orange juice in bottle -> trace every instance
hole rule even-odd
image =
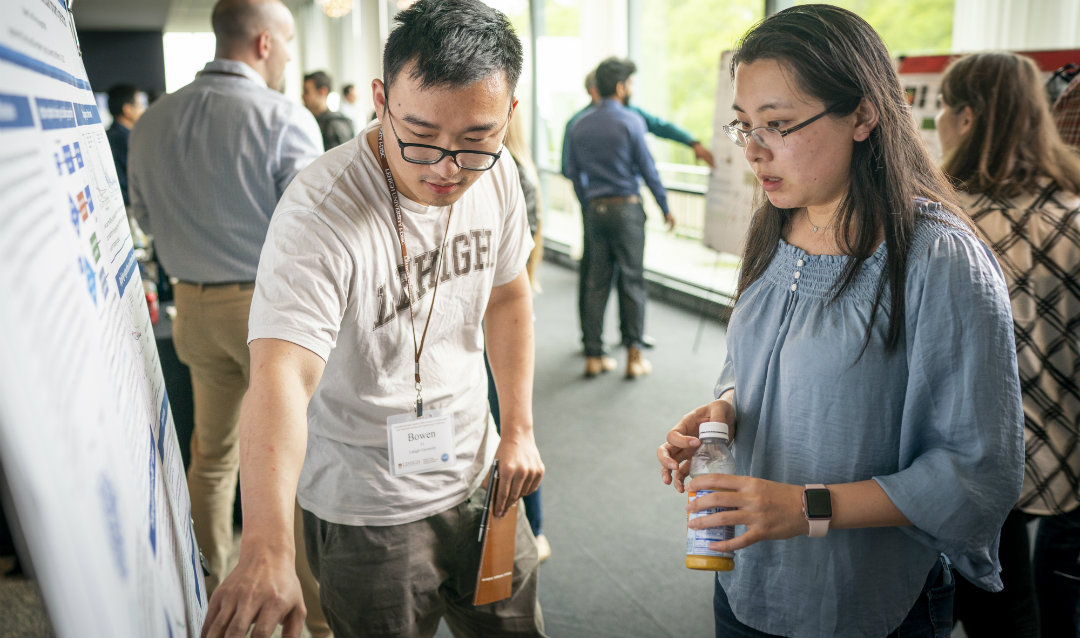
[[[701,446],[691,459],[690,469],[691,487],[693,486],[693,478],[713,474],[733,474],[735,470],[734,457],[729,444],[729,430],[726,423],[707,422],[700,425],[698,437],[701,441]],[[730,552],[719,552],[708,548],[710,543],[731,539],[734,535],[734,526],[724,526],[702,529],[691,529],[688,525],[687,530],[686,554],[685,565],[692,569],[716,571],[731,571],[734,567],[734,554]],[[694,519],[724,510],[724,508],[709,508],[688,515],[688,522]],[[689,501],[713,492],[713,490],[689,490],[688,496]]]

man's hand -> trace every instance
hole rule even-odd
[[[691,146],[696,158],[704,162],[711,168],[715,168],[714,159],[712,154],[704,145],[699,142],[694,142]]]
[[[254,549],[245,552],[243,546],[239,563],[211,597],[201,634],[202,638],[213,638],[221,636],[246,636],[253,624],[252,638],[270,637],[279,624],[283,627],[282,637],[295,638],[300,636],[306,612],[294,563],[294,556],[291,552]]]
[[[500,517],[504,515],[508,507],[522,497],[532,493],[539,487],[545,468],[531,433],[517,436],[510,434],[508,428],[503,428],[503,436],[495,454],[499,462],[499,487],[495,497],[494,510],[496,516]]]
[[[670,232],[674,230],[676,224],[674,216],[670,214],[664,215],[664,221],[668,231]]]

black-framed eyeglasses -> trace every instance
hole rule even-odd
[[[459,150],[453,151],[437,146],[403,142],[397,134],[393,121],[393,115],[387,104],[386,109],[391,127],[400,149],[402,157],[406,162],[423,165],[433,165],[441,161],[444,157],[449,156],[459,168],[472,171],[485,171],[492,168],[501,156],[501,151],[494,153],[482,151],[466,150]]]
[[[738,147],[746,147],[748,138],[752,138],[758,145],[767,150],[785,147],[784,137],[811,124],[829,113],[830,109],[826,110],[798,124],[785,129],[780,129],[773,127],[758,127],[748,130],[740,129],[741,123],[737,120],[722,127],[728,136]]]

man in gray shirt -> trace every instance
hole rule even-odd
[[[224,577],[233,542],[232,514],[239,462],[237,419],[241,400],[248,384],[249,360],[247,341],[248,316],[260,254],[274,206],[295,175],[323,151],[318,126],[309,112],[280,93],[294,29],[292,14],[279,0],[220,0],[213,9],[212,22],[217,41],[215,57],[190,85],[153,103],[130,135],[129,176],[133,215],[147,232],[154,234],[158,256],[168,272],[180,281],[174,286],[177,314],[172,330],[178,357],[191,369],[195,416],[188,481],[196,537],[209,565],[207,588],[211,593]]]

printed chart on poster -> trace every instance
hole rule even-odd
[[[711,172],[706,199],[704,243],[713,250],[740,255],[754,206],[754,198],[759,190],[756,177],[745,160],[743,150],[730,142],[721,127],[734,119],[732,104],[734,97],[730,74],[731,51],[721,55],[715,105],[713,151],[717,167]],[[925,143],[935,159],[941,162],[941,154],[934,121],[935,116],[940,107],[938,98],[941,78],[946,67],[956,56],[938,55],[934,56],[908,56],[898,60],[898,75],[913,116],[918,124]],[[1068,63],[1080,63],[1080,49],[1018,52],[1033,58],[1048,80],[1052,73]]]
[[[193,636],[200,633],[207,597],[191,523],[189,501],[180,453],[128,223],[106,136],[79,51],[70,12],[63,0],[9,0],[0,34],[0,263],[0,461],[17,522],[57,635],[102,636]]]

